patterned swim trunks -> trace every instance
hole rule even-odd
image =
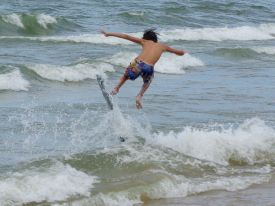
[[[150,83],[152,80],[154,76],[154,69],[153,65],[150,65],[140,60],[136,59],[134,59],[126,69],[124,74],[127,79],[134,80],[140,76],[141,75],[143,79],[144,83]]]

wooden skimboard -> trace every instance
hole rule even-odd
[[[97,80],[102,93],[104,98],[105,98],[107,104],[109,109],[112,110],[113,110],[113,104],[111,95],[106,91],[104,80],[100,75],[96,75]]]

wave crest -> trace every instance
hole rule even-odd
[[[169,31],[165,31],[161,32],[161,39],[164,41],[169,41],[180,40],[193,41],[204,40],[213,41],[236,40],[242,41],[257,40],[265,40],[274,39],[275,29],[275,24],[262,24],[258,26],[244,26],[236,27],[228,28],[230,27],[216,28],[201,28],[197,29],[191,28],[177,29]]]
[[[16,32],[18,33],[31,35],[38,34],[46,34],[55,28],[53,26],[58,24],[59,23],[67,23],[62,20],[62,18],[57,18],[47,14],[41,13],[43,14],[19,14],[14,13],[6,15],[1,15],[0,18],[0,26],[2,26],[6,29],[0,32],[7,33],[13,32],[12,33]]]
[[[10,24],[11,24],[24,29],[25,27],[23,23],[20,15],[14,14],[9,14],[11,15],[2,16],[2,20],[7,23]]]
[[[170,41],[184,40],[185,41],[199,41],[203,40],[208,41],[216,41],[235,40],[239,41],[262,40],[267,40],[274,39],[275,33],[275,24],[269,23],[271,24],[262,24],[258,26],[248,26],[215,28],[184,28],[172,30],[167,31],[167,30],[160,31],[160,39],[165,42]],[[62,36],[40,37],[4,36],[0,37],[2,39],[23,39],[32,41],[51,42],[68,42],[85,43],[100,44],[123,45],[128,45],[133,43],[126,40],[112,37],[107,38],[100,34],[82,34],[80,35]],[[41,19],[45,19],[39,25],[44,29],[45,24],[52,24],[54,21],[53,17],[49,17],[45,18],[45,16]],[[131,33],[130,35],[136,36],[142,38],[142,33],[138,33]],[[13,21],[19,26],[18,18],[16,17]]]
[[[31,20],[35,21],[42,27],[46,29],[49,24],[55,24],[57,23],[57,19],[56,18],[46,14],[30,15],[32,14],[21,14],[23,15],[12,13],[14,14],[5,15],[1,16],[2,20],[7,23],[10,24],[11,24],[24,29],[28,26],[28,19],[29,21]]]
[[[71,167],[71,166],[60,163],[55,165],[54,165],[47,169],[41,171],[41,170],[33,168],[22,172],[17,172],[10,175],[6,178],[1,178],[0,183],[0,205],[19,205],[28,203],[33,202],[41,202],[46,201],[48,202],[61,201],[65,200],[70,197],[79,195],[84,196],[89,196],[89,191],[97,181],[97,177],[88,175]]]
[[[251,49],[258,53],[262,53],[270,55],[274,55],[275,53],[275,47],[274,47],[268,46],[270,47],[254,47]]]
[[[83,64],[78,64],[70,66],[61,66],[53,65],[41,64],[29,65],[28,68],[43,78],[50,80],[60,81],[62,82],[69,81],[76,82],[81,81],[87,79],[96,79],[96,74],[100,74],[105,77],[107,76],[103,73],[106,72],[113,72],[114,68],[109,64],[104,63],[92,64],[85,63]]]
[[[205,160],[225,165],[232,164],[241,164],[269,163],[275,161],[274,157],[275,153],[274,147],[275,143],[275,130],[265,124],[262,120],[255,118],[246,121],[237,128],[231,127],[227,129],[223,128],[217,129],[200,129],[189,127],[185,127],[182,132],[176,133],[171,131],[167,134],[161,133],[156,133],[152,139],[155,143],[172,149],[190,156]]]
[[[0,90],[5,90],[22,91],[28,91],[29,86],[30,88],[30,83],[26,80],[23,77],[21,73],[18,69],[16,69],[8,73],[2,74],[0,74]]]

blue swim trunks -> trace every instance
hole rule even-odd
[[[127,79],[134,80],[140,76],[141,75],[143,79],[144,83],[150,83],[152,80],[154,76],[154,69],[153,65],[150,65],[142,61],[135,59],[134,61],[130,63],[130,64],[126,69],[124,74]]]

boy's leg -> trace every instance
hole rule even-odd
[[[119,91],[120,87],[126,82],[127,78],[124,74],[120,79],[119,83],[118,84],[113,90],[111,93],[111,95],[116,95]]]
[[[153,79],[147,80],[144,78],[143,79],[144,82],[140,91],[136,97],[136,107],[139,109],[143,108],[142,107],[142,105],[141,100],[145,92],[149,87],[152,80]]]
[[[119,91],[120,87],[125,83],[127,79],[135,80],[140,74],[141,73],[136,73],[132,71],[131,66],[130,64],[130,66],[126,68],[124,74],[120,79],[119,83],[118,84],[113,90],[111,93],[111,95],[116,95]]]

